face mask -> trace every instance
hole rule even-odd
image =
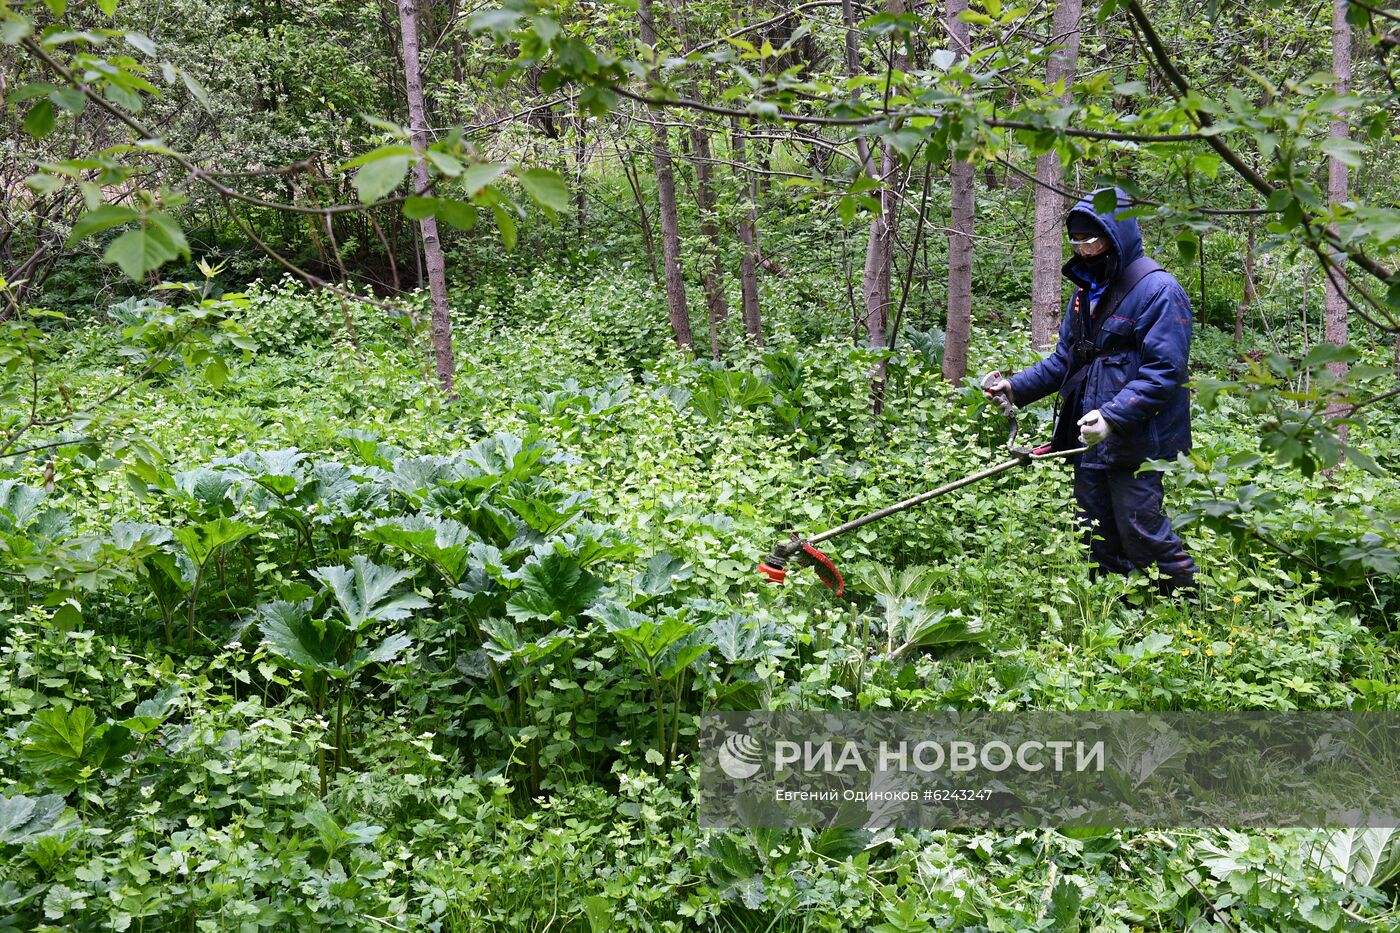
[[[1086,273],[1098,284],[1104,284],[1111,280],[1116,271],[1116,256],[1110,252],[1093,258],[1081,258],[1082,265]]]

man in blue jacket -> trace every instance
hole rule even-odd
[[[1095,194],[1078,202],[1066,217],[1072,255],[1062,272],[1076,286],[1066,311],[1054,353],[1031,368],[988,385],[988,396],[1004,395],[1020,407],[1058,391],[1059,409],[1053,442],[1056,450],[1089,444],[1089,451],[1076,457],[1075,495],[1088,532],[1090,555],[1100,570],[1124,574],[1156,563],[1162,574],[1162,592],[1195,592],[1197,568],[1162,510],[1162,480],[1160,471],[1137,472],[1146,459],[1171,459],[1190,447],[1190,402],[1186,382],[1192,322],[1190,302],[1179,282],[1144,254],[1138,220],[1123,216],[1131,201],[1122,189],[1112,189],[1118,202],[1112,212],[1094,212]]]

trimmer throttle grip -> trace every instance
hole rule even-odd
[[[1013,417],[1015,413],[1015,407],[1013,401],[1005,391],[992,393],[992,386],[1003,378],[999,371],[991,371],[984,376],[981,382],[981,388],[990,395],[991,399],[1005,417]]]

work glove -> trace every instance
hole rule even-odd
[[[1112,431],[1111,426],[1098,409],[1094,409],[1082,417],[1078,422],[1080,430],[1080,442],[1088,446],[1094,446],[1104,441]]]
[[[997,370],[986,374],[981,381],[981,385],[987,397],[995,403],[1003,415],[1010,416],[1014,409],[1014,398],[1010,382]]]

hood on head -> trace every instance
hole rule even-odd
[[[1123,189],[1115,187],[1111,189],[1098,189],[1077,203],[1067,215],[1066,224],[1076,215],[1085,216],[1095,222],[1111,240],[1117,258],[1116,269],[1120,271],[1144,254],[1140,229],[1136,218],[1119,216],[1133,207],[1133,201]],[[1088,287],[1091,282],[1079,257],[1074,257],[1063,267],[1064,274],[1078,284]],[[1113,212],[1098,213],[1094,209],[1094,197],[1104,190],[1113,190],[1117,197],[1117,204]]]

